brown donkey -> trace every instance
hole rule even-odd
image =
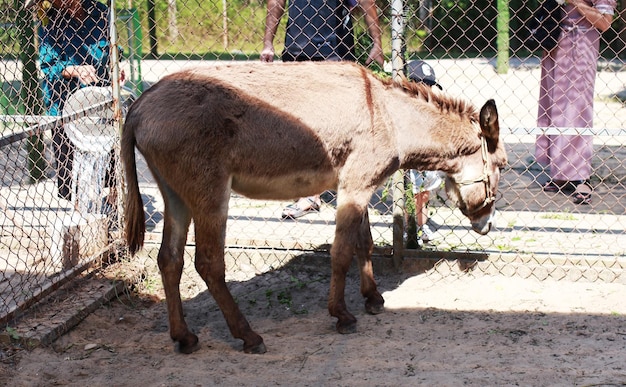
[[[330,314],[338,319],[336,326],[340,333],[356,332],[356,319],[346,308],[344,297],[345,277],[355,253],[358,259],[366,311],[373,314],[382,313],[384,301],[376,286],[371,263],[372,242],[367,207],[373,192],[397,169],[441,170],[447,174],[446,189],[477,232],[485,235],[490,229],[500,170],[508,161],[500,138],[496,105],[491,99],[478,111],[466,102],[448,97],[419,84],[382,80],[358,65],[347,63],[247,63],[189,69],[167,76],[146,91],[132,106],[127,116],[121,141],[121,153],[127,181],[126,236],[130,252],[134,253],[143,246],[145,232],[144,211],[137,181],[135,147],[142,153],[160,189],[165,203],[163,237],[158,259],[166,296],[171,336],[182,353],[190,353],[197,347],[198,339],[188,328],[184,319],[179,284],[183,266],[183,254],[190,221],[194,220],[196,243],[195,267],[222,311],[233,336],[243,340],[243,351],[249,353],[264,353],[266,349],[262,337],[253,331],[231,295],[225,283],[224,241],[231,190],[252,198],[286,200],[316,194],[330,189],[337,191],[336,231],[331,250],[332,273],[328,306]]]

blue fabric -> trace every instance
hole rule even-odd
[[[65,12],[59,12],[55,8],[48,9],[49,23],[45,26],[41,25],[39,29],[40,46],[39,51],[40,66],[44,76],[42,86],[45,106],[49,115],[61,115],[64,101],[71,93],[84,86],[76,78],[66,79],[62,76],[63,68],[74,65],[93,65],[101,81],[96,86],[110,85],[109,58],[109,18],[108,8],[102,3],[92,0],[84,0],[83,4],[87,12],[87,17],[82,23],[73,19]]]
[[[282,57],[283,61],[322,60],[346,60],[355,61],[354,50],[354,39],[352,29],[352,24],[348,8],[342,0],[289,0],[288,11],[288,18],[284,51]]]

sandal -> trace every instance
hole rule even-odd
[[[542,189],[544,192],[548,192],[553,193],[559,192],[560,188],[552,181],[550,181],[543,185]]]
[[[583,181],[577,186],[575,191],[572,196],[573,196],[573,202],[576,204],[586,205],[590,205],[592,201],[592,187],[588,183]]]
[[[580,184],[585,184],[585,180],[571,180],[573,181],[568,181],[562,186],[561,187],[561,191],[566,194],[571,194],[575,192],[576,192],[578,186],[582,185]]]
[[[310,212],[319,212],[320,208],[320,204],[312,197],[303,198],[309,203],[309,208],[305,208],[300,207],[299,204],[302,199],[297,202],[291,204],[287,206],[283,209],[282,216],[283,219],[295,219],[300,217]]]
[[[549,180],[542,188],[544,192],[554,193],[558,192],[562,192],[566,194],[573,193],[578,185],[579,185],[585,182],[576,180],[574,181],[553,180]]]

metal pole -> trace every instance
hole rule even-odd
[[[148,16],[148,30],[150,46],[150,56],[155,59],[158,57],[158,48],[156,23],[155,12],[155,0],[147,0]]]
[[[22,64],[22,73],[21,102],[17,110],[24,114],[27,110],[37,115],[41,114],[43,110],[41,94],[39,84],[37,64],[38,56],[35,41],[37,35],[34,26],[32,12],[23,8],[21,1],[16,1],[15,5],[18,10],[17,24],[20,35],[20,42],[21,48],[20,57]],[[33,183],[45,178],[45,171],[46,167],[45,163],[43,138],[40,134],[36,134],[29,137],[26,144],[28,151],[28,160],[27,164],[29,173],[29,181]]]
[[[404,172],[400,169],[392,177],[393,211],[393,257],[394,265],[398,270],[402,263],[404,248],[403,236],[404,234],[404,211],[405,203],[404,180]],[[392,32],[391,30],[392,56],[392,76],[395,81],[400,81],[403,76],[404,60],[402,55],[403,51],[404,37],[404,5],[403,0],[391,0]]]
[[[225,51],[228,50],[229,41],[228,40],[228,25],[227,4],[227,0],[222,0],[222,4],[223,10],[222,9],[223,27],[223,47]]]
[[[122,11],[119,15],[119,19],[123,21],[127,31],[129,52],[128,59],[130,74],[127,80],[128,80],[135,95],[142,95],[143,89],[141,64],[143,53],[142,41],[143,39],[138,9],[130,8]]]
[[[395,81],[399,81],[403,73],[404,63],[404,59],[402,56],[404,40],[404,7],[403,0],[391,0],[391,14],[392,18],[391,23],[392,30],[391,32],[392,54],[391,52],[392,60],[392,76]]]
[[[509,7],[509,0],[497,0],[497,51],[496,70],[498,74],[504,74],[508,72],[509,64],[509,26],[510,22]]]
[[[110,0],[110,8],[109,12],[110,22],[109,29],[110,27],[109,36],[110,42],[111,80],[113,101],[114,119],[114,124],[121,135],[121,128],[120,123],[121,119],[120,98],[121,93],[120,78],[120,69],[119,64],[120,60],[117,40],[116,21],[115,0]]]
[[[110,32],[109,36],[110,40],[111,79],[113,103],[113,124],[115,129],[121,136],[123,128],[122,123],[120,72],[120,62],[117,38],[116,22],[115,0],[110,0]],[[121,164],[120,162],[115,162],[115,171],[111,171],[117,176],[115,190],[119,193],[123,192],[123,182]],[[121,195],[115,195],[117,213],[121,213],[123,199]],[[115,144],[113,157],[119,160],[119,143]],[[114,188],[110,187],[111,191]]]

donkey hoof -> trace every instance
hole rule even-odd
[[[255,345],[249,346],[245,346],[244,344],[244,353],[253,354],[263,354],[267,352],[266,345],[262,342],[260,343]]]
[[[384,312],[384,301],[381,296],[380,299],[368,300],[366,300],[365,305],[365,309],[367,313],[374,315],[379,314]]]
[[[183,354],[190,354],[199,349],[200,347],[198,343],[198,337],[194,335],[191,335],[186,338],[177,342],[176,345],[176,351]]]
[[[336,327],[337,331],[341,334],[352,334],[357,332],[357,324],[356,320],[352,321],[344,322],[339,321],[337,322]]]
[[[384,311],[384,305],[382,304],[369,304],[367,302],[365,308],[367,313],[374,315],[383,313]]]

